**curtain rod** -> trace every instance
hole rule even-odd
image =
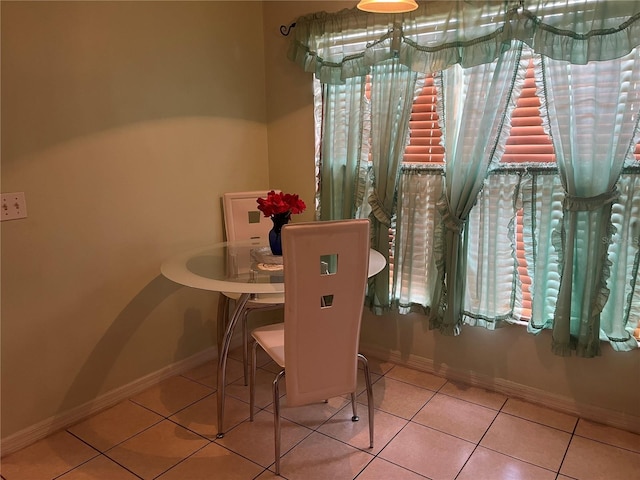
[[[284,36],[288,36],[293,28],[296,26],[296,23],[294,22],[287,27],[286,25],[281,25],[280,28],[280,33]]]

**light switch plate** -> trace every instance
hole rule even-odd
[[[16,192],[14,193],[6,193],[0,194],[0,221],[13,220],[27,217],[27,212],[25,196],[24,192]]]

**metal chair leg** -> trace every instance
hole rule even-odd
[[[352,421],[359,421],[359,418],[357,414],[357,405],[355,392],[352,392],[351,395],[352,410],[353,414],[352,417]]]
[[[249,341],[248,324],[247,326],[248,319],[249,309],[245,309],[241,320],[242,324],[242,331],[243,353],[243,365],[244,381],[244,385],[247,386],[248,384],[248,359]]]
[[[370,372],[368,364],[368,361],[364,355],[358,353],[358,359],[363,365],[363,370],[365,378],[366,387],[368,404],[369,430],[370,444],[370,448],[373,448],[374,444],[374,403],[372,386]]]
[[[274,413],[274,432],[275,454],[275,471],[276,475],[280,475],[280,463],[281,441],[280,409],[279,388],[279,380],[284,377],[285,371],[283,370],[278,373],[273,382],[273,391]]]
[[[251,373],[249,385],[250,387],[250,421],[254,420],[255,394],[256,365],[258,343],[254,342],[252,346],[251,365]]]

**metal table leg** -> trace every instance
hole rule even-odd
[[[226,381],[226,368],[228,352],[235,327],[238,321],[242,316],[247,302],[252,294],[247,293],[243,293],[236,302],[236,305],[230,320],[226,327],[219,352],[217,379],[217,421],[218,429],[217,438],[224,438],[224,432],[223,423],[224,415],[225,391]]]

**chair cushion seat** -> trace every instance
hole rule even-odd
[[[285,368],[284,337],[284,323],[278,323],[257,328],[252,331],[252,336],[256,341],[264,350],[280,367]]]

